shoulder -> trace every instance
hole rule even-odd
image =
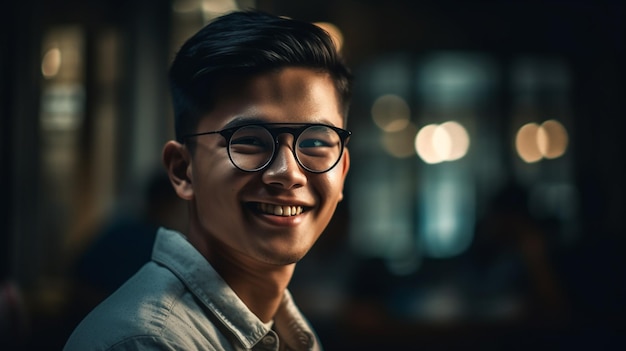
[[[162,337],[150,335],[136,335],[119,341],[111,345],[99,344],[93,344],[87,347],[75,344],[69,344],[65,346],[64,351],[72,351],[77,350],[84,351],[88,350],[109,351],[135,351],[139,350],[146,351],[152,350],[157,351],[185,351],[195,349],[195,345],[179,341],[181,340],[173,340]],[[225,349],[211,345],[202,345],[202,350],[211,351],[222,351]]]
[[[208,350],[232,350],[233,334],[225,326],[220,314],[214,306],[223,306],[228,301],[228,307],[232,301],[224,296],[225,285],[213,271],[206,261],[201,261],[201,256],[192,252],[178,236],[165,232],[157,239],[153,260],[145,265],[113,294],[91,312],[74,331],[66,345],[65,351],[82,350],[136,350],[140,349],[177,350],[199,349]],[[145,342],[154,346],[146,347]]]
[[[178,351],[187,350],[186,346],[171,341],[157,336],[149,335],[135,335],[124,339],[110,345],[108,344],[93,344],[86,347],[83,345],[71,344],[69,343],[65,346],[64,351],[85,350],[112,351],[132,351],[141,350]]]
[[[65,350],[133,350],[132,345],[144,344],[153,346],[162,345],[157,349],[168,350],[176,350],[177,348],[165,345],[173,345],[175,341],[175,333],[166,333],[173,308],[184,297],[186,289],[183,284],[167,269],[151,261],[143,267],[140,271],[108,298],[87,315],[74,331],[66,345]]]

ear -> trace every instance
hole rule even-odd
[[[176,141],[168,141],[163,148],[162,159],[173,187],[179,197],[185,200],[192,200],[194,195],[192,180],[192,169],[191,156],[188,148]]]
[[[341,192],[339,197],[339,201],[342,201],[344,196],[343,195],[343,188],[345,181],[347,175],[350,167],[350,157],[349,152],[347,148],[344,148],[344,152],[341,160],[342,170],[341,181],[342,185]]]

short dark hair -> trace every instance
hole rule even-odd
[[[224,15],[212,21],[184,43],[174,60],[170,69],[170,85],[175,116],[175,125],[176,139],[183,143],[184,136],[194,132],[200,117],[208,112],[214,105],[219,82],[226,78],[250,76],[289,66],[310,68],[329,73],[333,80],[339,97],[344,119],[346,119],[351,95],[351,75],[338,52],[329,34],[314,24],[302,21],[280,17],[257,11],[239,11]]]

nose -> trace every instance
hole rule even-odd
[[[297,188],[306,185],[307,179],[305,172],[299,165],[291,148],[292,142],[285,140],[283,140],[277,145],[276,154],[272,162],[263,172],[262,178],[264,183],[276,187],[287,189]]]

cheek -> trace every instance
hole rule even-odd
[[[194,170],[194,189],[196,200],[201,207],[215,211],[232,207],[233,200],[236,200],[236,195],[238,187],[242,181],[237,175],[234,167],[230,167],[230,161],[221,159],[215,157],[213,158],[208,158],[201,163],[203,164],[197,164]],[[209,213],[204,215],[211,215]]]
[[[327,177],[323,177],[318,184],[318,190],[321,197],[323,201],[325,201],[327,206],[334,206],[343,199],[343,179],[340,172],[332,173],[335,170],[333,170],[328,173]]]
[[[204,229],[218,236],[222,233],[232,233],[239,230],[238,228],[242,225],[242,206],[239,198],[235,180],[231,177],[224,177],[222,173],[218,176],[214,171],[211,176],[205,179],[196,199],[197,212],[198,220]],[[222,237],[221,240],[227,240]]]

